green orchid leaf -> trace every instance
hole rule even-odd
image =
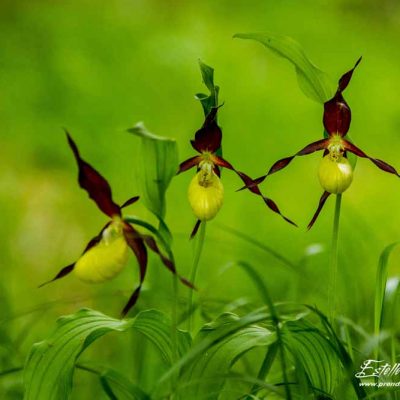
[[[219,324],[219,328],[214,330],[210,335],[204,335],[200,341],[199,337],[186,354],[178,360],[159,380],[156,387],[155,392],[159,393],[163,391],[166,385],[178,371],[183,371],[191,367],[195,360],[199,360],[203,355],[208,353],[214,346],[218,345],[236,333],[241,331],[262,321],[268,320],[271,317],[266,313],[264,308],[262,308],[239,318],[233,318],[228,324]]]
[[[110,400],[151,400],[150,396],[147,394],[139,387],[132,382],[126,377],[117,371],[111,369],[104,372],[100,377],[100,382],[105,392],[108,396]]]
[[[155,135],[149,132],[142,123],[138,123],[132,128],[128,129],[129,132],[141,138],[141,145],[139,153],[138,166],[138,170],[142,173],[140,177],[141,192],[144,201],[147,208],[160,219],[164,219],[166,210],[165,199],[166,192],[171,181],[178,169],[178,153],[176,141],[172,139]]]
[[[218,100],[219,86],[214,85],[214,69],[211,67],[205,64],[199,59],[199,64],[203,81],[210,93],[209,95],[199,93],[194,96],[201,102],[205,116],[206,116],[210,113],[211,109],[218,106]]]
[[[264,327],[253,325],[244,328],[228,336],[203,352],[190,363],[185,369],[180,381],[182,385],[188,384],[187,388],[181,391],[181,395],[185,398],[194,400],[206,398],[210,400],[218,398],[226,380],[225,376],[229,371],[231,366],[243,355],[248,351],[256,347],[262,346],[266,347],[274,342],[276,338],[274,334]],[[214,338],[218,338],[221,333],[238,322],[239,317],[234,314],[226,313],[221,315],[213,322],[205,325],[200,331],[194,342],[195,345]]]
[[[301,45],[291,38],[286,36],[270,33],[249,33],[243,34],[234,34],[234,38],[247,39],[256,40],[280,56],[286,59],[294,65],[296,71],[298,82],[300,88],[306,96],[315,101],[323,104],[333,96],[335,90],[329,77],[312,63],[306,55]]]
[[[282,338],[284,343],[295,359],[295,362],[302,366],[313,388],[332,395],[338,383],[343,374],[343,368],[341,362],[337,353],[332,345],[326,337],[325,333],[320,330],[315,326],[306,320],[302,319],[297,321],[288,321],[283,325],[282,334]]]
[[[53,400],[61,400],[68,399],[72,386],[73,374],[76,361],[82,352],[96,340],[108,332],[122,332],[130,329],[134,329],[141,333],[155,345],[167,365],[172,365],[174,358],[173,344],[171,337],[172,328],[169,318],[161,312],[156,310],[149,310],[139,313],[135,318],[121,320],[112,318],[94,310],[82,309],[76,313],[59,319],[55,330],[48,339],[34,345],[27,359],[24,371],[25,400],[36,400],[40,399]],[[186,332],[177,331],[177,349],[180,356],[186,353],[191,343],[190,335]]]

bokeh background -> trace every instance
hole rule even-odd
[[[116,317],[138,279],[134,259],[117,280],[98,286],[86,286],[70,276],[40,290],[36,287],[78,256],[87,240],[97,233],[106,220],[76,183],[77,171],[62,128],[68,128],[86,158],[112,183],[115,199],[120,202],[137,193],[135,162],[139,141],[125,130],[140,120],[154,133],[176,138],[182,161],[193,154],[189,141],[202,122],[202,109],[193,94],[204,91],[197,62],[199,58],[215,68],[215,81],[221,87],[220,98],[225,104],[220,113],[225,158],[254,177],[264,173],[276,159],[290,155],[322,135],[322,107],[305,97],[299,89],[293,67],[257,43],[232,38],[234,33],[268,31],[291,36],[303,45],[309,57],[335,81],[362,55],[363,59],[345,95],[353,111],[351,137],[363,150],[400,168],[400,59],[399,55],[400,7],[396,0],[282,1],[158,1],[154,0],[64,1],[1,1],[0,6],[0,210],[0,363],[3,370],[22,365],[31,345],[49,335],[58,316],[74,312],[81,307],[92,307]],[[301,227],[293,228],[267,209],[259,198],[247,192],[235,193],[241,182],[230,171],[224,172],[225,205],[215,220],[208,224],[206,242],[198,278],[199,294],[194,297],[201,302],[210,317],[245,301],[260,301],[251,283],[237,267],[229,267],[235,260],[246,260],[262,272],[275,300],[314,304],[326,310],[328,258],[334,202],[331,197],[314,228],[308,233],[305,228],[315,209],[322,191],[317,180],[318,154],[295,160],[287,169],[269,179],[261,188]],[[399,219],[400,181],[365,160],[358,161],[353,184],[344,195],[340,231],[340,258],[338,282],[339,312],[370,332],[372,328],[374,287],[377,260],[384,246],[400,238]],[[104,337],[84,358],[123,370],[147,388],[158,371],[159,361],[139,336],[129,334]],[[174,249],[181,273],[188,276],[194,251],[188,237],[195,220],[185,197],[191,173],[174,178],[168,194],[167,221],[175,237]],[[136,310],[156,307],[169,313],[171,302],[171,277],[153,258],[144,292]],[[100,389],[92,376],[78,370],[73,399],[92,398]],[[0,377],[0,398],[22,398],[21,372]],[[296,265],[292,269],[259,248],[225,230],[229,226],[275,249]],[[152,216],[139,204],[126,211],[151,220]],[[399,254],[393,254],[390,275],[399,274]],[[181,288],[182,304],[187,295],[186,288]]]

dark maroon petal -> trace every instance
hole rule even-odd
[[[274,212],[280,215],[284,220],[293,225],[297,227],[297,224],[292,221],[281,213],[276,203],[271,199],[264,196],[262,196],[263,199],[266,205]]]
[[[181,163],[179,167],[178,174],[186,171],[197,165],[201,162],[202,158],[201,156],[197,156],[190,158]]]
[[[124,202],[120,207],[120,209],[122,209],[128,206],[133,204],[139,200],[140,196],[135,196],[131,198]]]
[[[141,235],[141,236],[149,248],[159,256],[162,262],[167,268],[167,269],[175,275],[177,275],[181,282],[187,286],[192,289],[194,289],[194,286],[189,281],[177,274],[177,271],[174,262],[166,257],[160,250],[155,240],[152,236],[146,235]]]
[[[190,240],[194,238],[196,235],[198,231],[201,224],[201,220],[197,220],[193,229],[190,236]]]
[[[69,265],[60,270],[58,273],[54,278],[39,285],[39,288],[46,285],[67,275],[74,269],[75,263],[73,263]],[[82,254],[82,255],[86,253],[86,252],[97,244],[101,240],[103,231],[111,223],[107,223],[96,237],[92,238],[86,246]]]
[[[295,154],[294,156],[285,158],[278,161],[271,167],[267,174],[267,176],[272,174],[284,168],[297,156],[302,156],[307,155],[320,150],[326,149],[329,144],[329,139],[321,139],[306,146]]]
[[[235,172],[241,179],[245,184],[245,188],[249,189],[253,194],[260,196],[268,207],[274,212],[278,214],[285,220],[291,224],[297,226],[295,223],[281,213],[276,203],[272,200],[264,196],[261,192],[256,182],[246,174],[240,171],[238,171],[233,167],[231,163],[220,157],[214,155],[212,158],[213,162],[218,165],[225,168],[229,169]]]
[[[347,87],[351,79],[353,72],[362,59],[360,58],[352,69],[346,73],[340,78],[337,91],[334,97],[324,104],[324,108],[323,123],[326,130],[330,136],[337,134],[343,137],[346,135],[349,129],[351,120],[351,112],[350,108],[341,94]]]
[[[330,136],[337,134],[343,137],[346,135],[349,129],[351,120],[351,111],[348,105],[339,91],[334,98],[324,104],[324,110],[323,123],[326,130]]]
[[[56,276],[54,278],[39,285],[38,288],[40,288],[46,285],[67,275],[74,269],[75,263],[74,263],[67,266],[60,270]]]
[[[220,168],[216,165],[215,164],[213,170],[216,175],[220,178],[221,176],[221,172]]]
[[[121,312],[121,318],[125,317],[126,315],[129,311],[136,303],[140,295],[142,285],[139,285],[134,291],[130,297],[128,301]]]
[[[144,242],[139,233],[129,224],[125,223],[124,226],[124,236],[129,246],[132,250],[135,255],[139,265],[140,277],[140,282],[138,286],[134,291],[120,314],[124,317],[128,312],[136,303],[139,297],[142,286],[146,275],[147,267],[147,250],[145,246]]]
[[[82,254],[82,255],[90,249],[96,245],[101,241],[104,230],[112,223],[110,222],[108,222],[102,229],[98,235],[91,239],[85,248]]]
[[[202,128],[197,131],[195,135],[195,139],[191,141],[192,146],[196,151],[201,152],[209,152],[213,153],[217,151],[221,146],[222,136],[222,132],[219,126],[218,126],[216,118],[219,107],[214,107],[207,116],[203,125]]]
[[[68,132],[66,132],[69,144],[73,152],[78,165],[79,171],[78,180],[80,187],[87,191],[89,195],[89,197],[93,199],[101,211],[110,217],[116,215],[120,216],[121,214],[119,206],[113,202],[111,189],[109,184],[93,167],[83,160],[81,158],[77,147]]]
[[[245,184],[247,186],[244,186],[253,192],[253,193],[258,194],[256,188],[254,191],[252,190],[256,184],[254,184],[254,180],[244,173],[235,169],[233,165],[229,162],[221,157],[216,155],[212,155],[212,160],[217,166],[231,170],[236,173]]]
[[[312,219],[308,225],[307,229],[309,230],[313,226],[319,215],[327,199],[330,195],[332,193],[325,191],[322,195],[320,199],[318,207]]]
[[[247,185],[238,190],[249,189],[252,187],[256,186],[263,182],[266,178],[268,176],[274,173],[279,171],[289,165],[292,160],[297,156],[302,156],[307,155],[320,150],[326,149],[329,144],[329,139],[321,139],[306,146],[295,154],[295,155],[281,159],[274,163],[266,175],[260,177],[253,180]]]
[[[340,78],[338,86],[338,90],[342,92],[346,89],[352,77],[352,75],[355,69],[361,61],[362,59],[362,57],[360,57],[357,61],[353,68],[351,70],[347,72]]]
[[[342,141],[344,145],[346,150],[351,152],[357,156],[360,157],[369,159],[372,162],[379,168],[384,171],[399,176],[399,175],[395,168],[385,162],[381,160],[372,158],[370,157],[359,148],[357,147],[353,144],[345,140]]]

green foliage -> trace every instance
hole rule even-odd
[[[188,352],[175,363],[160,379],[157,384],[160,391],[176,372],[187,368],[201,358],[204,354],[208,354],[214,346],[218,345],[225,340],[246,328],[265,320],[268,318],[268,314],[265,313],[264,309],[260,309],[239,318],[230,318],[230,324],[218,324],[220,328],[212,330],[209,335],[203,335],[201,340],[195,342]],[[220,371],[222,374],[227,371]]]
[[[143,195],[147,208],[151,211],[158,217],[162,219],[165,217],[166,208],[165,201],[165,194],[172,179],[176,174],[178,167],[178,158],[177,145],[174,139],[158,136],[148,131],[142,123],[138,123],[132,128],[128,129],[129,132],[141,138],[141,146],[139,152],[139,157],[137,166],[137,170],[141,171],[140,182],[141,189],[140,191]]]
[[[54,267],[68,261],[72,252],[79,251],[81,237],[91,238],[99,222],[79,197],[73,173],[59,128],[60,124],[72,127],[95,162],[111,181],[119,200],[133,194],[145,194],[136,183],[150,185],[157,201],[149,202],[160,215],[158,180],[133,181],[129,149],[136,144],[128,134],[116,139],[116,133],[132,119],[150,121],[156,132],[172,132],[178,143],[189,147],[188,140],[200,116],[189,95],[197,84],[192,62],[200,55],[218,69],[218,82],[224,82],[225,94],[224,123],[230,158],[254,175],[297,143],[303,144],[304,135],[311,134],[310,125],[320,123],[320,117],[295,88],[279,88],[288,71],[279,64],[268,64],[268,82],[264,79],[258,54],[228,38],[239,27],[261,27],[309,38],[306,49],[333,73],[344,70],[356,52],[367,55],[363,79],[355,83],[356,90],[349,92],[355,125],[352,135],[380,158],[395,162],[398,124],[398,24],[400,7],[392,0],[390,10],[375,3],[356,0],[329,2],[243,2],[234,7],[228,2],[171,3],[110,1],[98,6],[74,0],[59,6],[46,1],[2,3],[2,46],[0,50],[3,100],[1,110],[3,131],[0,176],[2,219],[0,230],[2,292],[0,338],[0,396],[2,400],[21,399],[21,365],[34,340],[47,336],[48,324],[61,314],[88,304],[111,313],[119,307],[123,278],[86,292],[73,278],[42,291],[35,288]],[[207,322],[214,319],[232,304],[238,304],[239,320],[212,342],[208,336],[188,349],[184,338],[178,367],[169,359],[176,351],[168,340],[168,325],[154,341],[165,347],[162,366],[184,375],[193,362],[248,328],[267,328],[276,336],[270,310],[264,309],[249,315],[266,298],[261,284],[260,298],[238,268],[231,268],[229,278],[212,283],[234,256],[259,269],[258,275],[271,297],[297,304],[325,304],[326,252],[330,220],[322,216],[316,229],[305,235],[292,231],[264,212],[264,205],[243,193],[234,195],[228,175],[224,181],[227,196],[231,196],[218,220],[239,229],[254,239],[250,245],[222,231],[210,229],[198,281],[200,306],[213,303],[212,313],[202,315]],[[344,316],[351,322],[349,333],[338,338],[329,327],[312,326],[334,347],[347,373],[346,393],[336,392],[336,399],[351,399],[349,378],[374,347],[372,324],[380,325],[380,335],[394,338],[393,359],[398,361],[399,347],[394,332],[398,332],[398,277],[383,274],[376,280],[374,257],[398,232],[397,182],[392,185],[366,162],[364,173],[359,174],[343,210],[342,220],[338,319]],[[157,382],[152,366],[159,361],[159,352],[140,335],[136,351],[125,352],[125,337],[111,342],[106,361],[118,369],[103,372],[101,381],[110,398],[145,399]],[[244,382],[261,390],[248,396],[253,399],[285,398],[277,342],[248,353],[233,365],[241,375],[228,374],[224,388],[238,386]],[[316,178],[305,182],[310,165],[300,161],[290,174],[271,179],[271,196],[298,221],[306,220],[318,198]],[[168,221],[174,221],[175,250],[184,269],[192,253],[185,234],[190,228],[192,215],[184,200],[187,176],[177,180],[169,192]],[[304,51],[285,39],[281,49],[275,35],[270,44],[276,54],[296,61],[297,78],[304,93],[320,104],[326,95],[320,89],[326,79],[303,59]],[[170,288],[151,267],[139,308],[151,303],[164,310],[171,309]],[[304,386],[307,396],[313,389],[306,371],[294,357],[286,362],[293,399],[306,399],[296,386]],[[205,113],[218,101],[212,67],[201,66],[206,95],[198,95]],[[104,398],[101,385],[88,385],[86,373],[74,377],[75,399]],[[136,223],[149,231],[168,249],[170,236],[135,216]],[[368,396],[359,389],[357,398],[397,398],[388,389],[368,390]],[[384,205],[392,218],[386,218],[377,200],[380,193],[385,195]],[[284,328],[288,317],[281,304],[275,304]],[[265,351],[265,368],[256,379],[259,357]],[[372,320],[371,290],[377,282],[374,320]],[[125,373],[146,359],[140,375]],[[313,256],[303,258],[315,245],[326,250]],[[159,386],[170,392],[171,373]],[[382,341],[380,353],[386,360],[387,349]],[[230,399],[228,392],[219,394],[223,400]]]
[[[332,97],[334,93],[333,87],[329,77],[312,63],[306,55],[301,45],[291,38],[286,36],[270,33],[251,33],[247,34],[235,34],[234,38],[249,39],[254,40],[259,42],[280,56],[286,59],[294,65],[296,72],[299,86],[305,95],[316,102],[324,103]]]
[[[201,93],[196,94],[195,97],[201,102],[205,116],[207,116],[213,107],[218,107],[218,100],[219,86],[214,85],[214,69],[206,64],[199,60],[199,64],[203,81],[206,86],[211,93],[208,95]]]
[[[71,316],[61,317],[57,322],[57,328],[50,338],[34,345],[28,357],[24,371],[25,393],[25,400],[50,399],[66,399],[71,391],[73,371],[76,359],[93,341],[110,331],[123,331],[130,327],[131,323],[125,320],[117,320],[109,318],[98,312],[84,309]]]
[[[72,315],[60,318],[57,322],[57,328],[48,339],[34,345],[27,359],[24,372],[25,394],[24,400],[52,399],[57,400],[67,399],[71,391],[73,374],[75,363],[82,352],[93,342],[105,334],[112,331],[125,331],[129,329],[134,329],[140,332],[156,346],[166,363],[171,365],[173,358],[173,353],[171,337],[171,324],[164,314],[155,310],[150,310],[139,313],[134,319],[122,320],[113,319],[99,312],[87,309],[83,309]],[[178,354],[183,354],[190,345],[190,336],[184,332],[178,331]],[[105,381],[109,380],[106,374]]]
[[[400,242],[394,242],[386,247],[382,252],[379,259],[376,277],[375,298],[374,326],[374,330],[376,338],[378,338],[382,329],[385,304],[385,296],[388,295],[389,304],[393,305],[396,300],[396,291],[390,292],[392,291],[387,291],[388,273],[388,268],[389,258],[394,249],[400,244]],[[375,351],[376,359],[378,356],[379,343]]]
[[[269,33],[251,33],[249,34],[235,34],[233,38],[249,39],[257,41],[294,65],[296,72],[298,83],[300,88],[307,97],[319,103],[324,104],[327,100],[331,99],[334,94],[335,86],[327,74],[314,65],[306,55],[301,45],[291,38],[286,36]],[[355,169],[357,161],[357,157],[352,153],[348,152],[347,157],[353,169]],[[329,137],[324,130],[324,138]],[[347,135],[348,140],[351,141],[350,135]]]
[[[282,330],[282,337],[285,344],[293,355],[299,366],[303,368],[313,388],[324,393],[333,394],[334,390],[338,383],[342,369],[340,360],[332,345],[323,334],[323,333],[310,323],[304,320],[290,321],[285,324]]]
[[[248,351],[256,347],[263,347],[271,345],[277,337],[270,331],[264,327],[254,325],[246,327],[227,336],[217,342],[191,361],[185,368],[179,383],[184,387],[186,383],[188,387],[180,392],[184,398],[193,400],[202,399],[217,400],[226,380],[226,375],[233,364],[243,355]],[[215,338],[219,338],[221,332],[223,332],[238,321],[239,317],[230,313],[220,315],[214,322],[205,325],[200,331],[194,341],[194,346],[208,340],[214,342]]]
[[[158,136],[149,132],[142,123],[138,123],[132,128],[128,129],[129,132],[141,138],[141,145],[138,154],[136,169],[140,174],[138,178],[140,189],[142,195],[146,206],[159,220],[159,230],[165,242],[171,244],[172,238],[169,229],[164,220],[166,211],[166,192],[171,181],[178,169],[178,153],[176,141],[174,139]]]
[[[103,389],[110,399],[111,400],[150,400],[150,396],[124,376],[117,371],[109,369],[103,373],[100,377],[100,381]]]

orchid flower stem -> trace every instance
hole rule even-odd
[[[190,281],[194,286],[198,270],[199,263],[204,245],[206,230],[206,222],[202,220],[200,227],[196,244],[195,242],[194,256],[193,261],[190,278]],[[192,326],[194,312],[193,307],[193,290],[189,290],[188,305],[188,330],[190,333]]]
[[[333,226],[332,239],[330,259],[330,277],[329,281],[328,302],[329,314],[332,326],[334,325],[334,321],[336,316],[336,303],[337,281],[338,257],[338,243],[339,225],[342,195],[337,193],[336,198]]]

